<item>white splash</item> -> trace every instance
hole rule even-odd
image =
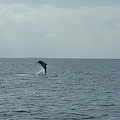
[[[38,71],[36,74],[37,76],[45,74],[45,72],[44,68],[40,65],[38,65],[39,70]]]

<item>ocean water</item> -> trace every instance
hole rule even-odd
[[[120,120],[120,60],[118,59],[59,59],[54,59],[50,58],[46,59],[31,58],[21,59],[0,58],[0,120]],[[41,66],[36,63],[40,60],[42,60],[47,63],[47,74],[38,74],[41,70]]]

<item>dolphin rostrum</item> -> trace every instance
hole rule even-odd
[[[46,66],[47,64],[42,61],[38,61],[37,63],[39,63],[44,69],[46,74],[47,69]]]

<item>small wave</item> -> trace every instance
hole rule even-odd
[[[37,76],[33,73],[16,73],[12,75],[15,77],[32,77]]]
[[[58,75],[51,75],[53,76],[49,76],[52,77],[58,77]]]
[[[93,116],[90,116],[82,118],[83,119],[95,119],[100,117]]]
[[[29,111],[21,110],[16,111],[14,112],[21,113],[25,113]]]
[[[21,76],[21,77],[24,76],[29,76],[29,74],[25,73],[17,73],[13,76],[18,76],[16,77]]]
[[[101,106],[107,107],[114,106],[116,105],[114,104],[102,104]]]
[[[66,118],[64,119],[62,120],[79,120],[81,119],[73,118]]]
[[[42,76],[47,75],[45,73],[41,72],[40,73],[36,73],[36,76]]]
[[[100,116],[90,116],[86,117],[88,116],[81,118],[84,120],[85,119],[90,120],[88,119],[92,120],[90,119],[96,119],[101,118],[109,115],[105,114],[104,114]]]

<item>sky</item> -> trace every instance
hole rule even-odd
[[[116,58],[120,59],[120,0],[0,0],[0,58],[25,58],[29,57],[48,58]]]

